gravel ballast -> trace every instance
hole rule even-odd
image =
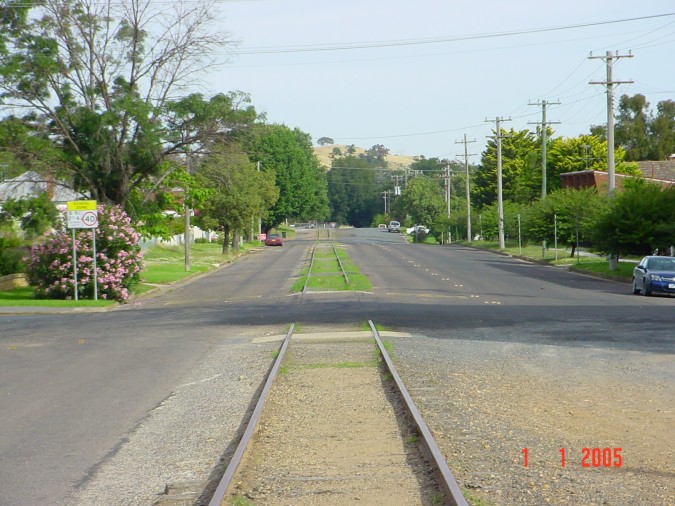
[[[65,504],[87,506],[96,504],[103,505],[202,504],[196,500],[205,489],[215,488],[219,477],[212,475],[223,468],[221,457],[228,459],[238,438],[240,427],[248,418],[253,400],[273,360],[272,354],[279,346],[274,342],[252,344],[250,337],[231,328],[223,338],[223,343],[215,348],[183,381],[168,398],[147,415],[130,434],[122,435],[119,446],[91,472],[88,478]]]
[[[393,338],[397,368],[439,444],[453,472],[469,501],[498,505],[582,504],[587,505],[672,505],[675,480],[672,464],[675,460],[672,443],[675,438],[675,417],[673,413],[673,374],[670,357],[655,354],[583,347],[571,347],[489,340],[489,328],[479,341],[474,339],[482,331],[475,329],[466,333],[438,332],[431,337]],[[582,467],[585,448],[612,449],[611,464],[595,466],[588,458],[589,467]],[[619,467],[613,451],[618,448],[622,461]],[[529,461],[525,468],[523,449],[527,449]],[[562,466],[561,448],[565,449],[566,464]]]

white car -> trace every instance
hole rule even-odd
[[[406,229],[407,233],[410,234],[422,232],[428,234],[430,230],[426,227],[421,225],[417,225],[413,227],[411,227]]]
[[[400,222],[396,221],[390,221],[388,228],[388,232],[400,232]]]

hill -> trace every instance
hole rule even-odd
[[[330,155],[337,146],[344,154],[346,152],[348,145],[334,144],[322,146],[314,146],[314,152],[321,164],[330,169],[332,162]],[[411,165],[415,161],[415,157],[411,156],[397,155],[390,154],[385,157],[385,159],[392,170],[403,169]],[[356,154],[364,153],[366,149],[359,147],[355,147]]]

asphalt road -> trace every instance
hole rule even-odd
[[[57,504],[90,478],[101,462],[116,451],[146,416],[173,392],[181,378],[227,336],[238,334],[231,329],[245,328],[261,334],[294,321],[307,325],[335,325],[372,319],[391,328],[421,332],[451,340],[455,336],[480,340],[490,328],[490,338],[516,342],[641,351],[671,357],[674,351],[675,297],[640,297],[630,294],[630,285],[598,279],[470,248],[409,245],[398,235],[376,230],[339,230],[337,238],[375,286],[371,294],[288,294],[313,238],[313,231],[286,242],[283,248],[266,248],[222,269],[161,294],[106,312],[56,314],[0,315],[0,505],[28,505]]]

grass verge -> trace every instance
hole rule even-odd
[[[552,265],[567,266],[576,270],[583,271],[604,277],[630,281],[637,259],[626,259],[627,261],[619,262],[617,270],[609,271],[609,261],[603,257],[589,254],[570,257],[570,251],[558,250],[556,260],[556,251],[549,249],[543,250],[541,245],[528,245],[520,247],[512,242],[507,242],[505,249],[501,251],[511,255],[548,263]],[[458,241],[458,243],[483,249],[500,250],[498,242],[476,241],[470,242]]]
[[[224,263],[232,260],[243,253],[258,246],[258,242],[244,244],[237,253],[231,252],[226,255],[222,255],[222,245],[214,243],[200,243],[192,244],[190,249],[191,271],[185,271],[184,252],[184,246],[172,246],[156,245],[143,254],[145,267],[142,273],[141,282],[132,288],[132,294],[137,295],[145,293],[161,285],[170,284],[190,276],[208,271]],[[113,301],[103,300],[70,300],[36,299],[32,287],[23,287],[0,292],[0,306],[73,308],[80,307],[106,307],[117,303]]]

